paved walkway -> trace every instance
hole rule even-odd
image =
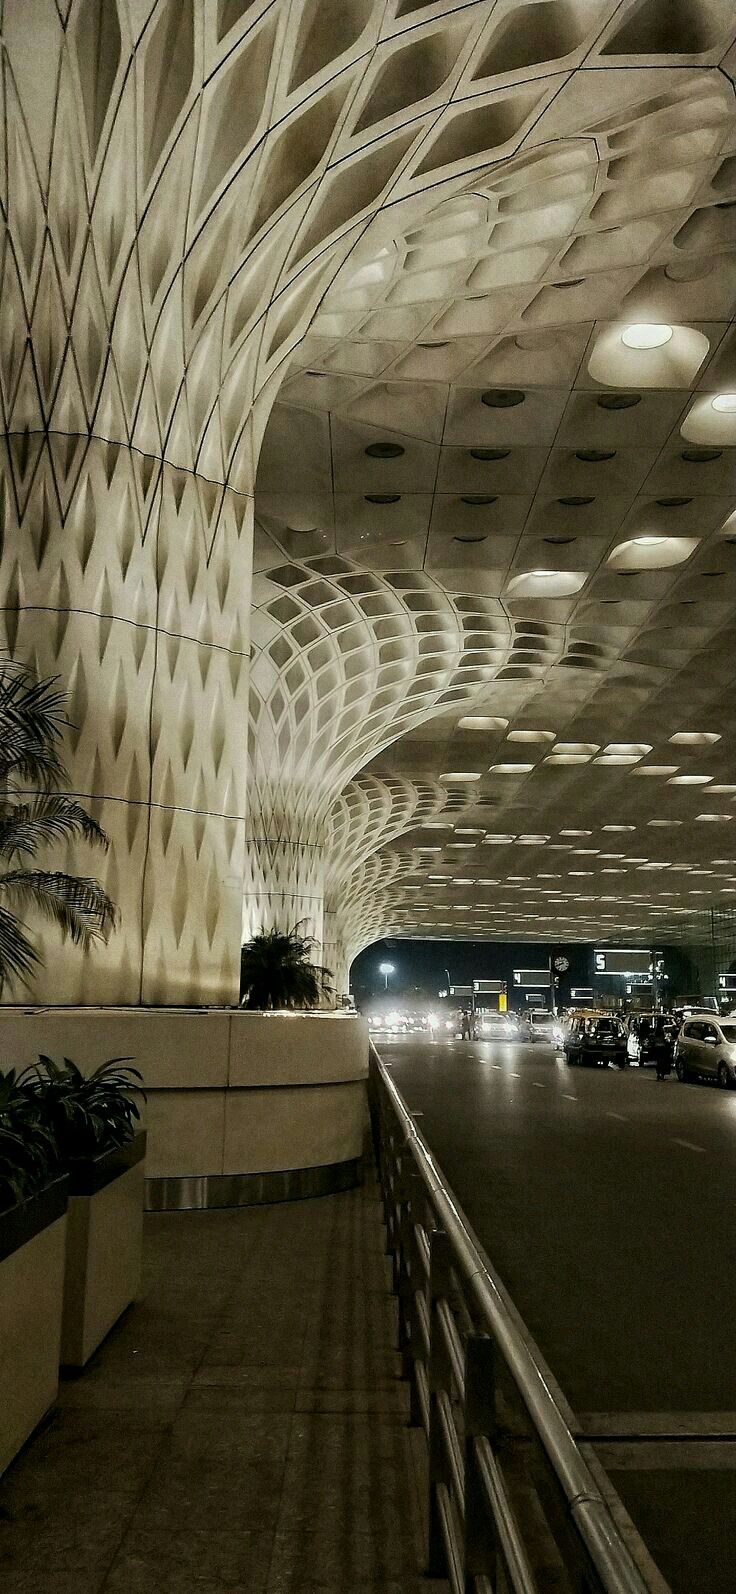
[[[374,1185],[322,1200],[229,1212],[147,1216],[145,1297],[119,1324],[83,1375],[63,1385],[57,1412],[0,1482],[0,1584],[4,1594],[294,1594],[437,1594],[447,1586],[422,1577],[421,1440],[407,1425],[407,1390],[400,1380],[380,1207]]]

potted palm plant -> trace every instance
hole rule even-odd
[[[259,933],[241,948],[241,1006],[254,1010],[315,1009],[332,997],[331,971],[313,961],[311,955],[315,943],[312,938],[301,933],[301,925],[297,924],[285,933],[275,930]]]
[[[140,1116],[135,1096],[140,1092],[141,1077],[128,1058],[111,1058],[87,1076],[67,1057],[61,1065],[42,1055],[38,1064],[21,1076],[56,1144],[61,1164],[70,1179],[61,1346],[61,1365],[82,1368],[126,1307],[136,1298],[140,1285],[146,1132],[138,1127]]]
[[[75,943],[86,950],[96,938],[105,937],[115,921],[115,907],[97,880],[34,866],[37,855],[56,844],[78,838],[106,849],[109,843],[103,830],[78,801],[63,790],[68,778],[59,748],[66,724],[65,695],[54,679],[38,679],[23,665],[7,662],[0,666],[0,866],[0,940],[0,998],[13,985],[28,985],[41,960],[24,919],[27,910],[54,924]]]
[[[32,1090],[12,1071],[0,1075],[0,1473],[6,1468],[54,1402],[57,1394],[62,1313],[68,1180],[63,1172],[58,1145]]]

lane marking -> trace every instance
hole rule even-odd
[[[673,1143],[687,1149],[704,1154],[706,1154],[706,1148],[686,1140],[673,1137],[672,1142]]]
[[[609,1118],[612,1118],[622,1122],[627,1122],[628,1120],[626,1116],[621,1114],[614,1111],[607,1111],[606,1114]]]

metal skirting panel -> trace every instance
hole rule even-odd
[[[312,1198],[348,1190],[362,1183],[362,1157],[309,1168],[246,1174],[183,1176],[146,1179],[146,1210],[161,1212],[171,1212],[199,1209],[232,1208]]]

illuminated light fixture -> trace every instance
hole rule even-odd
[[[662,777],[675,775],[679,766],[667,766],[650,764],[652,765],[643,765],[635,769],[632,773],[638,776],[658,776]]]
[[[688,785],[703,785],[711,782],[713,777],[709,775],[704,775],[691,774],[687,775],[677,775],[670,778],[667,784]]]
[[[711,785],[711,794],[726,795],[736,795],[736,785],[721,784]]]
[[[508,733],[507,741],[523,743],[535,743],[554,742],[556,734],[555,732],[543,730],[513,730]]]
[[[689,732],[683,731],[674,734],[669,738],[670,744],[695,746],[702,745],[711,745],[721,740],[720,733],[698,732]]]
[[[696,820],[702,822],[723,822],[730,821],[734,816],[730,814],[714,813],[703,813],[695,816]]]
[[[570,837],[580,837],[589,836],[593,833],[587,829],[563,829],[559,832],[561,836]]]
[[[712,409],[720,413],[736,413],[736,392],[732,393],[724,393],[716,395],[711,401],[711,405]]]
[[[653,819],[648,821],[648,825],[651,827],[670,827],[682,825],[682,820],[664,819]]]
[[[497,731],[507,730],[508,719],[496,716],[470,715],[461,718],[458,722],[459,729],[482,731],[482,730]]]
[[[673,335],[673,328],[667,324],[645,323],[635,323],[626,328],[621,335],[621,340],[626,347],[636,350],[649,350],[662,347],[670,341]]]
[[[631,541],[636,545],[647,547],[655,546],[660,542],[667,539],[659,535],[655,534],[645,534],[634,537]]]
[[[553,569],[534,569],[517,574],[509,581],[507,590],[510,596],[540,597],[562,597],[574,595],[583,587],[587,578],[587,572],[564,571]]]
[[[591,755],[587,754],[565,754],[553,753],[543,760],[544,765],[563,766],[582,765],[590,762]]]
[[[461,771],[443,774],[439,778],[441,784],[458,783],[471,783],[480,780],[481,776],[480,772]]]
[[[613,766],[622,766],[636,764],[642,755],[622,754],[611,754],[605,753],[593,760],[594,765]]]
[[[535,767],[533,763],[499,763],[491,766],[490,773],[505,775],[520,775],[532,771]]]

